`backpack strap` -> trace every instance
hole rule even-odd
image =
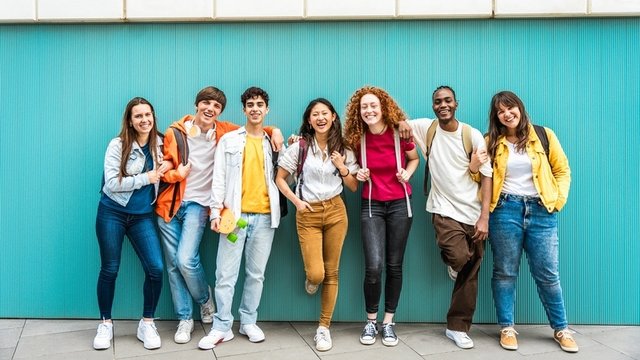
[[[399,173],[402,168],[401,157],[400,140],[399,133],[398,129],[394,128],[394,141],[395,153],[397,172]],[[408,191],[406,183],[401,182],[405,193],[406,202],[407,206],[408,216],[410,218],[412,217],[412,213]]]
[[[429,156],[432,148],[432,143],[436,133],[436,129],[438,125],[438,121],[437,119],[432,122],[427,131],[426,139],[425,144],[426,149],[425,160],[426,160],[424,177],[423,188],[424,196],[428,196],[429,190],[428,186],[429,170],[428,164],[429,160]],[[472,135],[471,127],[469,125],[461,123],[462,141],[463,148],[469,160],[470,160],[473,152]]]
[[[174,133],[174,137],[176,141],[179,156],[180,156],[182,164],[185,165],[188,163],[188,152],[189,154],[188,144],[186,140],[186,135],[181,131],[174,127],[171,127]],[[174,188],[173,192],[171,205],[169,211],[169,218],[174,216],[176,202],[180,187],[182,182],[174,183]]]
[[[296,192],[299,196],[300,200],[303,200],[302,191],[302,186],[304,182],[303,177],[303,171],[304,163],[306,159],[308,152],[308,144],[304,138],[300,137],[299,142],[298,140],[299,148],[297,166],[296,174],[297,178]]]
[[[463,147],[468,158],[470,161],[473,152],[472,135],[471,128],[470,126],[466,124],[462,124],[462,137]]]
[[[281,218],[286,216],[288,213],[288,206],[287,199],[282,192],[278,190],[279,197],[280,215]],[[277,178],[278,166],[278,162],[279,152],[273,151],[272,149],[272,163],[273,167],[274,179]]]
[[[533,125],[535,131],[542,145],[548,160],[549,160],[550,146],[549,141],[546,130],[543,126],[535,125]]]
[[[365,129],[365,133],[362,134],[360,143],[361,163],[363,169],[367,169],[366,146],[366,131]],[[368,201],[368,205],[369,215],[370,219],[372,216],[371,205],[372,183],[370,177],[367,181],[369,186]]]

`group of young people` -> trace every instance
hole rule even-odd
[[[437,119],[408,119],[394,99],[382,88],[366,86],[355,91],[347,105],[344,131],[335,107],[325,98],[312,99],[303,113],[299,134],[290,136],[288,148],[282,150],[284,139],[279,129],[264,126],[270,97],[264,90],[252,86],[240,96],[246,120],[244,127],[218,120],[227,103],[224,93],[213,86],[202,89],[195,98],[195,115],[187,115],[172,124],[162,138],[157,129],[153,106],[142,98],[133,98],[125,108],[120,135],[111,141],[105,155],[104,182],[95,225],[102,261],[97,290],[101,320],[93,344],[96,349],[110,348],[113,332],[111,310],[123,239],[127,235],[145,270],[143,315],[136,335],[148,350],[162,346],[153,318],[162,285],[163,249],[175,312],[179,321],[174,338],[175,343],[189,343],[194,328],[193,301],[199,303],[201,322],[213,324],[210,331],[197,345],[206,350],[234,338],[232,303],[243,254],[245,258],[245,280],[239,308],[241,333],[252,342],[264,341],[265,335],[256,323],[266,268],[275,231],[280,221],[280,192],[295,206],[296,225],[305,272],[304,290],[312,296],[321,288],[320,318],[314,339],[318,352],[332,349],[330,327],[339,288],[339,262],[348,226],[347,212],[342,195],[345,187],[354,192],[361,188],[361,234],[365,264],[363,285],[366,321],[359,341],[365,345],[374,344],[379,335],[384,346],[397,346],[394,318],[402,289],[404,256],[413,217],[411,179],[419,164],[418,145],[425,158],[425,192],[430,184],[426,208],[431,215],[441,256],[454,283],[445,334],[461,349],[475,346],[468,334],[476,306],[478,275],[484,252],[484,241],[489,238],[494,258],[492,287],[502,347],[511,351],[518,348],[515,326],[515,290],[521,256],[525,252],[555,339],[566,352],[579,351],[568,327],[558,270],[557,212],[566,204],[570,183],[570,165],[552,129],[533,126],[519,97],[510,91],[498,92],[491,101],[487,136],[455,117],[458,104],[453,88],[441,85],[432,94],[432,107]],[[221,217],[227,211],[246,222],[233,242],[222,232],[218,243],[215,290],[210,289],[199,257],[199,246],[205,227],[221,233]],[[377,322],[385,272],[382,325]]]

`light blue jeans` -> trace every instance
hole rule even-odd
[[[209,299],[208,285],[203,267],[200,261],[199,247],[204,229],[208,222],[208,214],[209,208],[194,202],[183,202],[174,217],[167,224],[160,216],[157,219],[164,251],[166,265],[175,312],[179,320],[193,319],[193,299],[199,304],[203,304]]]
[[[217,307],[217,311],[214,316],[213,329],[224,331],[231,329],[234,319],[231,313],[235,287],[239,273],[243,250],[245,254],[245,281],[239,311],[241,324],[254,324],[257,320],[257,309],[260,303],[263,287],[265,269],[270,255],[275,229],[271,228],[271,214],[258,214],[242,213],[241,217],[248,221],[247,228],[239,230],[236,243],[231,243],[224,234],[220,234],[217,257],[215,295]]]
[[[538,294],[546,312],[550,325],[555,330],[561,330],[568,327],[558,269],[558,248],[557,213],[548,213],[538,198],[527,197],[507,194],[501,194],[496,207],[490,217],[489,228],[489,237],[493,255],[493,265],[492,288],[497,315],[498,323],[501,327],[514,326],[514,312],[516,292],[516,283],[521,257],[523,250],[527,255],[530,271],[537,285]]]

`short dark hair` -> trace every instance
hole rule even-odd
[[[450,86],[446,85],[440,85],[442,86],[438,86],[433,92],[432,95],[432,99],[439,90],[441,90],[445,89],[451,91],[453,95],[454,99],[454,101],[457,101],[455,92]]]
[[[213,86],[208,86],[199,91],[196,97],[194,105],[197,106],[200,101],[209,100],[214,100],[221,104],[222,108],[221,111],[224,111],[226,104],[226,97],[223,91]]]
[[[269,96],[266,91],[258,87],[249,87],[241,96],[241,101],[244,107],[249,99],[252,99],[258,97],[262,97],[267,107],[269,104]]]

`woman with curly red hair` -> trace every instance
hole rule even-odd
[[[414,142],[401,140],[397,128],[399,122],[406,119],[406,115],[384,89],[366,86],[359,89],[353,94],[347,107],[345,130],[345,140],[351,148],[356,150],[360,168],[356,175],[357,180],[365,182],[362,191],[361,222],[363,247],[365,256],[365,268],[364,291],[367,316],[367,322],[360,337],[360,343],[367,345],[375,343],[377,332],[377,316],[382,286],[381,274],[384,265],[386,269],[385,290],[385,311],[382,327],[382,343],[387,346],[395,346],[399,342],[394,330],[393,318],[397,307],[402,285],[402,266],[407,241],[412,222],[412,217],[410,201],[411,189],[409,180],[418,166],[419,159]]]

